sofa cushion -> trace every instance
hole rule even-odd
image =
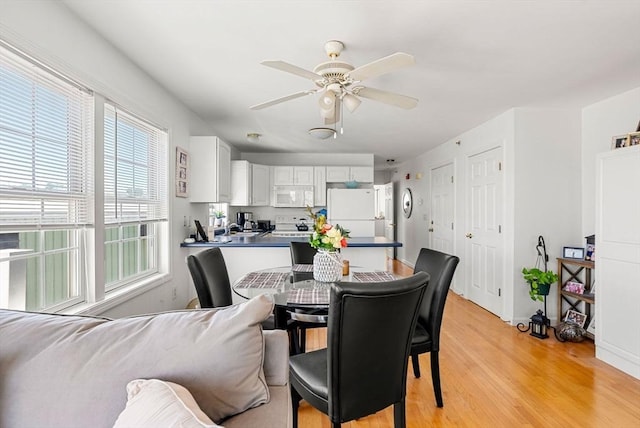
[[[222,309],[171,312],[112,320],[90,317],[41,314],[0,310],[0,426],[5,427],[111,427],[126,404],[125,388],[129,381],[140,378],[161,379],[179,384],[188,389],[204,412],[215,422],[270,400],[263,372],[264,342],[260,323],[272,313],[273,303],[267,296],[260,296],[242,304]]]
[[[130,382],[127,386],[127,394],[128,400],[125,408],[120,414],[113,428],[149,428],[170,427],[193,428],[224,428],[219,425],[214,424],[201,410],[187,389],[174,383],[155,379],[137,379]]]

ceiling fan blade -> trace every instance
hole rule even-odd
[[[317,92],[316,90],[307,90],[292,94],[279,98],[258,104],[254,105],[249,108],[252,110],[259,110],[274,105],[294,99],[302,97],[306,95],[313,94]]]
[[[415,61],[413,56],[402,52],[398,52],[393,54],[356,68],[345,75],[355,81],[362,81],[369,78],[377,76],[402,68],[409,66],[414,65]]]
[[[412,97],[371,88],[362,87],[353,89],[353,93],[361,97],[378,101],[405,109],[411,109],[417,106],[418,99]]]
[[[261,64],[278,70],[283,71],[302,77],[309,79],[315,82],[317,80],[322,80],[323,78],[321,75],[283,61],[262,61]]]

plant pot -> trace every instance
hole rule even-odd
[[[319,249],[315,255],[313,261],[313,279],[320,282],[334,282],[342,279],[342,268],[343,264],[341,255],[335,251],[330,251],[322,249]]]
[[[551,284],[538,284],[537,294],[540,295],[548,295],[550,291]]]

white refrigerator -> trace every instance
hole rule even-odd
[[[375,198],[373,189],[328,189],[327,194],[327,216],[330,224],[338,224],[342,227],[349,230],[351,237],[375,237]]]

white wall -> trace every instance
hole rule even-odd
[[[397,197],[398,214],[398,239],[404,246],[398,249],[398,259],[413,266],[421,247],[428,247],[428,235],[430,191],[429,174],[431,169],[449,163],[454,165],[455,187],[454,253],[462,258],[452,285],[454,291],[465,295],[465,276],[467,265],[464,252],[466,241],[466,166],[468,156],[499,146],[504,150],[504,210],[503,238],[505,247],[503,303],[502,318],[515,323],[526,320],[539,306],[529,299],[526,285],[521,278],[521,268],[535,264],[537,235],[545,236],[550,257],[549,269],[555,270],[555,258],[563,246],[580,238],[580,216],[576,208],[580,206],[580,139],[579,110],[570,110],[517,108],[510,110],[410,161],[399,165],[392,178]],[[409,219],[404,218],[399,204],[402,189],[411,188],[414,200],[413,214]],[[548,311],[554,317],[555,295],[549,299]],[[422,173],[422,179],[416,179],[416,173]]]
[[[582,180],[583,185],[582,192],[582,235],[587,236],[593,234],[595,230],[595,190],[596,179],[595,174],[596,154],[611,150],[611,141],[613,136],[635,132],[640,116],[640,87],[606,99],[585,107],[582,111]]]
[[[128,59],[72,14],[59,2],[24,2],[3,2],[0,17],[0,37],[56,69],[75,79],[136,114],[169,129],[170,141],[170,166],[175,160],[175,145],[188,148],[189,135],[215,135],[209,127],[178,100],[173,97]],[[192,208],[187,199],[172,197],[171,220],[170,260],[172,277],[168,282],[106,311],[104,315],[113,317],[185,307],[190,295],[190,286],[188,274],[184,260],[186,253],[178,247],[184,236],[183,217],[192,218]],[[174,194],[174,177],[170,174],[170,194]],[[177,295],[173,298],[174,287]]]

